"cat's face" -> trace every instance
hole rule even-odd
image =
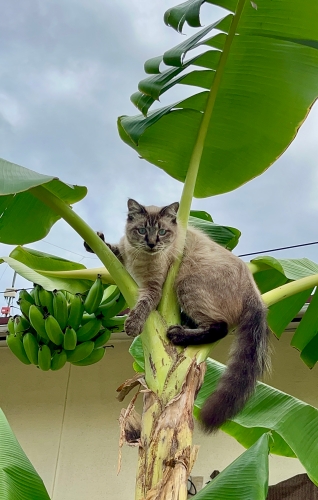
[[[177,225],[176,216],[179,205],[177,202],[163,208],[154,206],[144,207],[131,198],[128,202],[128,215],[126,227],[126,236],[130,244],[138,250],[153,254],[163,251],[169,247],[175,240],[177,235]]]

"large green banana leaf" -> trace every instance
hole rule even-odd
[[[291,341],[291,345],[299,350],[301,354],[301,359],[311,368],[315,365],[318,360],[318,295],[317,291],[311,296],[315,285],[308,283],[308,287],[304,286],[302,290],[280,301],[273,304],[269,307],[268,320],[269,326],[278,338],[282,335],[288,325],[297,315],[303,306],[308,306],[299,322],[295,333]],[[255,258],[251,262],[251,269],[254,273],[253,276],[261,292],[265,293],[264,298],[269,290],[293,281],[302,280],[306,286],[306,278],[318,276],[318,264],[306,258],[298,259],[278,259],[268,256]],[[315,284],[318,285],[318,278]],[[309,307],[308,302],[311,297]]]
[[[200,492],[195,495],[196,500],[255,500],[266,500],[268,489],[268,464],[269,444],[272,437],[267,433],[262,435],[256,443],[233,462],[206,486]]]
[[[45,185],[47,190],[68,204],[77,202],[84,198],[87,192],[86,187],[68,185],[62,182],[55,177],[41,174],[1,159],[0,160],[0,242],[10,244],[23,244],[39,240],[46,236],[54,223],[61,218],[60,216],[37,198],[30,191],[31,189],[38,186]]]
[[[9,257],[4,257],[0,258],[0,263],[5,262],[19,274],[32,283],[39,284],[48,290],[61,289],[66,290],[72,293],[85,292],[90,288],[92,283],[89,279],[85,279],[85,273],[81,279],[79,275],[74,273],[76,271],[87,271],[84,265],[45,253],[24,247],[18,246],[10,253]],[[70,270],[75,274],[74,277],[70,277]],[[62,275],[66,272],[68,272],[69,278]],[[95,279],[97,273],[95,273],[92,279]],[[59,272],[58,275],[53,274]]]
[[[226,432],[247,448],[251,447],[265,432],[271,431],[272,436],[271,453],[288,457],[297,457],[306,469],[312,480],[318,484],[318,463],[316,459],[318,455],[318,410],[310,405],[303,402],[266,384],[259,382],[254,395],[250,398],[243,411],[232,420],[221,426],[222,430]],[[225,369],[224,365],[209,358],[207,362],[207,369],[203,384],[195,402],[194,414],[197,418],[205,400],[215,389],[219,379]],[[144,371],[144,354],[140,338],[136,338],[132,344],[129,351],[135,360],[134,367],[136,371]]]
[[[232,227],[224,226],[219,225],[214,223],[210,215],[205,212],[195,211],[191,212],[190,211],[189,224],[204,232],[214,241],[230,250],[234,249],[238,243],[241,233],[238,229]],[[207,215],[211,219],[207,221]]]
[[[120,117],[118,123],[120,137],[141,156],[180,181],[185,181],[190,162],[199,162],[199,170],[194,193],[196,197],[205,197],[233,190],[266,170],[284,151],[293,139],[318,95],[318,3],[311,0],[281,0],[277,1],[259,0],[189,0],[166,12],[165,22],[180,31],[185,21],[191,26],[200,26],[199,17],[201,5],[205,3],[219,5],[231,12],[221,20],[204,28],[164,54],[146,62],[145,69],[149,76],[139,83],[139,89],[131,98],[133,102],[144,115]],[[190,97],[147,113],[150,106],[168,89],[177,84],[187,85],[194,90]],[[205,49],[205,53],[191,57],[191,51],[200,47]],[[197,94],[197,86],[205,90]]]
[[[243,410],[232,420],[222,426],[222,430],[228,433],[244,446],[249,447],[255,443],[264,432],[271,431],[273,440],[270,448],[272,453],[289,457],[297,457],[305,468],[310,478],[318,485],[318,410],[310,405],[263,383],[258,382],[255,394],[250,399]],[[224,365],[211,359],[207,359],[207,370],[203,384],[195,403],[194,413],[196,417],[205,400],[215,389],[218,381],[225,369]]]
[[[2,410],[0,410],[0,496],[1,500],[51,500],[41,479],[25,454],[13,433]]]

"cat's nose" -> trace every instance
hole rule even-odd
[[[151,243],[148,243],[149,248],[152,249],[154,248],[155,244]]]

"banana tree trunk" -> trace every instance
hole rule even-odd
[[[193,406],[195,397],[202,384],[205,371],[205,363],[198,364],[193,360],[181,389],[175,396],[167,401],[164,393],[160,396],[150,390],[146,390],[144,397],[144,402],[142,420],[142,429],[139,450],[139,455],[136,486],[136,500],[187,500],[187,480],[189,476],[197,455],[198,447],[192,445],[192,437],[194,425],[193,418]]]
[[[121,423],[123,440],[138,445],[139,451],[136,484],[135,500],[187,500],[187,481],[196,458],[199,448],[191,443],[194,425],[193,416],[194,400],[203,382],[205,371],[206,348],[201,350],[190,348],[185,350],[175,347],[167,341],[165,336],[166,328],[162,319],[158,313],[153,313],[147,323],[145,331],[142,335],[142,340],[145,357],[145,375],[138,374],[120,388],[122,396],[118,399],[123,399],[127,392],[138,383],[141,384],[143,396],[143,411],[140,424],[134,410],[135,396],[128,408],[122,413]]]

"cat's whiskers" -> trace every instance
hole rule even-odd
[[[141,248],[137,247],[133,247],[132,256],[132,265],[133,265],[138,257],[139,257],[142,252]]]

